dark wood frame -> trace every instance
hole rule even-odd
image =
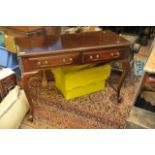
[[[29,82],[30,78],[42,70],[46,70],[50,69],[54,67],[59,67],[63,66],[76,65],[91,63],[106,63],[114,61],[119,61],[122,63],[123,69],[121,76],[116,89],[117,91],[117,101],[120,102],[121,100],[120,93],[121,87],[125,78],[126,75],[130,68],[129,58],[131,54],[131,43],[125,40],[124,42],[117,42],[113,44],[107,44],[96,46],[92,46],[73,48],[69,48],[60,50],[52,51],[36,52],[38,53],[28,52],[20,52],[19,55],[21,61],[22,71],[22,82],[23,88],[27,97],[28,101],[30,105],[30,119],[33,120],[34,114],[33,103],[29,89]],[[116,34],[112,34],[115,36],[116,38]],[[120,38],[119,35],[118,38]]]

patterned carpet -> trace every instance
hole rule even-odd
[[[136,92],[136,88],[139,81],[139,78],[134,75],[132,70],[128,75],[124,83],[121,91],[121,95],[123,98],[121,104],[116,104],[112,97],[116,92],[110,87],[108,82],[105,91],[101,91],[67,101],[63,96],[59,90],[55,87],[54,82],[49,82],[47,88],[40,87],[41,80],[41,76],[35,77],[31,81],[31,93],[33,97],[34,105],[34,114],[35,118],[33,124],[38,128],[83,128],[124,128],[126,120],[128,116],[132,106],[132,100]],[[114,75],[112,79],[112,83],[117,83],[118,76]],[[24,122],[26,125],[27,121],[25,118]]]

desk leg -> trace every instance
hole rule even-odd
[[[130,69],[130,64],[128,60],[123,60],[122,63],[122,67],[123,71],[121,75],[120,79],[117,86],[117,102],[120,103],[122,98],[121,99],[120,92],[121,88],[126,76]]]
[[[29,81],[31,77],[38,73],[39,72],[29,72],[27,73],[23,73],[22,78],[22,85],[26,96],[30,106],[30,111],[29,120],[32,121],[33,121],[34,115],[33,105],[32,100],[30,93],[29,86]]]

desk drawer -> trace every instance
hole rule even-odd
[[[123,58],[125,55],[126,54],[125,51],[117,50],[102,50],[104,51],[100,50],[102,51],[89,52],[83,53],[83,55],[82,59],[83,63],[89,63],[99,61],[107,60],[111,60],[116,59]]]
[[[80,62],[80,55],[75,53],[76,54],[69,54],[65,55],[67,54],[55,55],[51,56],[47,57],[49,56],[29,58],[29,65],[31,70],[45,68],[60,66],[64,65],[79,64]]]

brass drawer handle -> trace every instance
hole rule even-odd
[[[118,52],[114,53],[110,53],[110,55],[114,58],[116,58],[120,56],[120,53]]]
[[[41,65],[41,62],[39,61],[36,63],[39,65]]]
[[[96,57],[98,60],[100,56],[99,55],[98,53],[96,56]]]
[[[110,53],[110,54],[113,58],[114,54],[114,53]]]
[[[89,57],[92,61],[93,57],[93,56],[89,56]]]
[[[48,63],[47,59],[46,61],[45,59],[44,64],[47,65]]]
[[[62,60],[64,63],[65,64],[72,64],[73,60],[73,58],[69,58],[67,61],[65,58]]]
[[[120,56],[120,53],[118,52],[115,54],[118,56]]]
[[[47,65],[48,63],[48,61],[46,59],[42,64],[39,60],[37,63],[39,65]]]
[[[98,53],[94,58],[91,54],[89,57],[89,58],[91,61],[95,61],[99,60],[100,57]]]
[[[72,62],[74,60],[72,58],[68,58],[70,59],[68,60]]]

